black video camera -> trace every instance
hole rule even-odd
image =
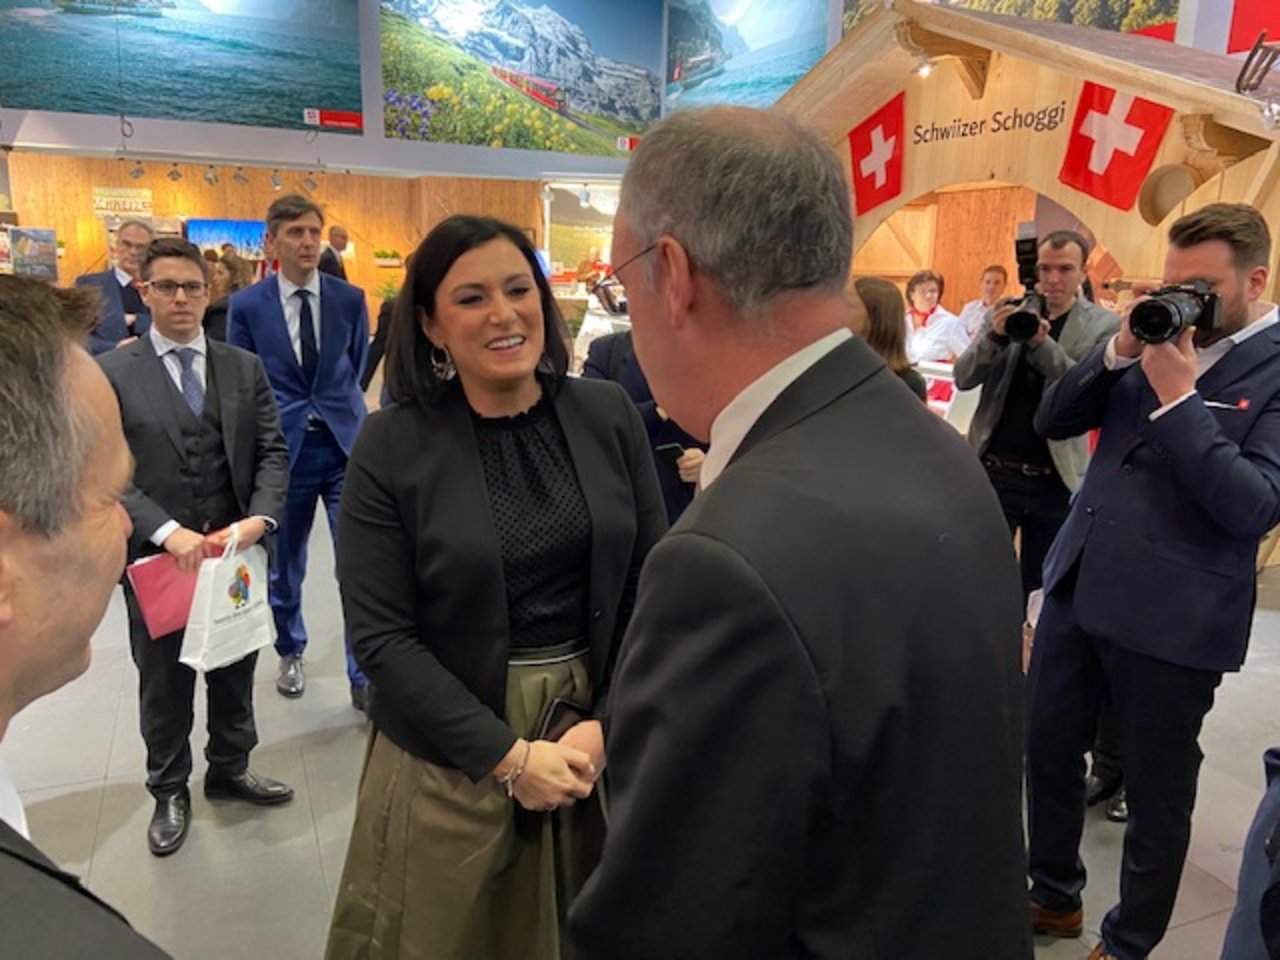
[[[1145,343],[1158,344],[1175,339],[1185,327],[1192,327],[1206,332],[1213,330],[1218,324],[1219,299],[1205,282],[1197,280],[1189,284],[1170,285],[1152,292],[1147,298],[1136,303],[1129,314],[1129,327],[1134,336]]]
[[[1006,318],[1005,325],[1006,335],[1013,341],[1024,342],[1034,337],[1040,329],[1040,320],[1048,317],[1048,306],[1044,296],[1034,290],[1038,280],[1038,241],[1033,223],[1019,224],[1015,247],[1019,283],[1025,288],[1021,298],[1011,298],[1001,301],[1002,306],[1008,305],[1017,306],[1016,310]]]

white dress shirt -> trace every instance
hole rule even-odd
[[[1234,347],[1280,321],[1280,308],[1273,306],[1270,311],[1229,337],[1224,338],[1205,348],[1196,348],[1197,381]],[[1140,358],[1120,357],[1116,351],[1117,334],[1108,341],[1104,353],[1104,366],[1109,370],[1122,370],[1140,362]],[[1193,390],[1154,411],[1149,417],[1152,422],[1196,394],[1197,390]]]
[[[147,331],[154,349],[179,393],[182,393],[181,379],[182,365],[176,351],[186,348],[196,349],[197,355],[192,366],[193,371],[203,388],[207,390],[207,342],[202,330],[191,343],[183,344],[172,340],[159,333],[158,329],[154,325]],[[162,547],[165,540],[181,526],[176,520],[169,519],[147,538],[155,545]]]
[[[2,759],[0,759],[0,818],[25,838],[30,840],[28,823],[19,793]]]
[[[788,357],[744,389],[721,411],[711,426],[709,447],[700,471],[700,489],[706,489],[722,473],[745,438],[760,417],[783,391],[815,364],[852,335],[848,329],[842,328],[827,335]]]
[[[302,365],[301,338],[301,298],[294,295],[300,289],[305,289],[311,294],[310,299],[314,331],[317,341],[316,346],[318,355],[319,349],[321,314],[321,287],[319,271],[313,271],[307,283],[301,287],[294,284],[282,273],[277,274],[281,301],[291,344],[298,362]]]
[[[967,335],[971,340],[978,332],[988,311],[994,308],[987,305],[979,298],[966,303],[962,309],[959,317]]]
[[[116,278],[121,287],[126,287],[131,286],[135,278],[116,265],[114,272]]]
[[[905,317],[907,336],[906,348],[909,359],[914,363],[925,361],[950,362],[963,353],[968,346],[971,338],[966,332],[963,324],[959,317],[939,305],[929,316],[925,327],[915,328],[909,311]]]

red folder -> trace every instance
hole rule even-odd
[[[185,573],[180,570],[174,557],[166,552],[136,561],[127,568],[126,573],[138,601],[148,633],[153,640],[186,628],[198,576],[197,572]]]

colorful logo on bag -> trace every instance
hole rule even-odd
[[[237,610],[249,603],[251,581],[249,571],[245,564],[240,564],[236,570],[234,579],[227,592]]]

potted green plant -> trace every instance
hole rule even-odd
[[[376,266],[394,268],[402,266],[402,259],[399,251],[392,249],[375,249],[373,252],[373,258]]]

